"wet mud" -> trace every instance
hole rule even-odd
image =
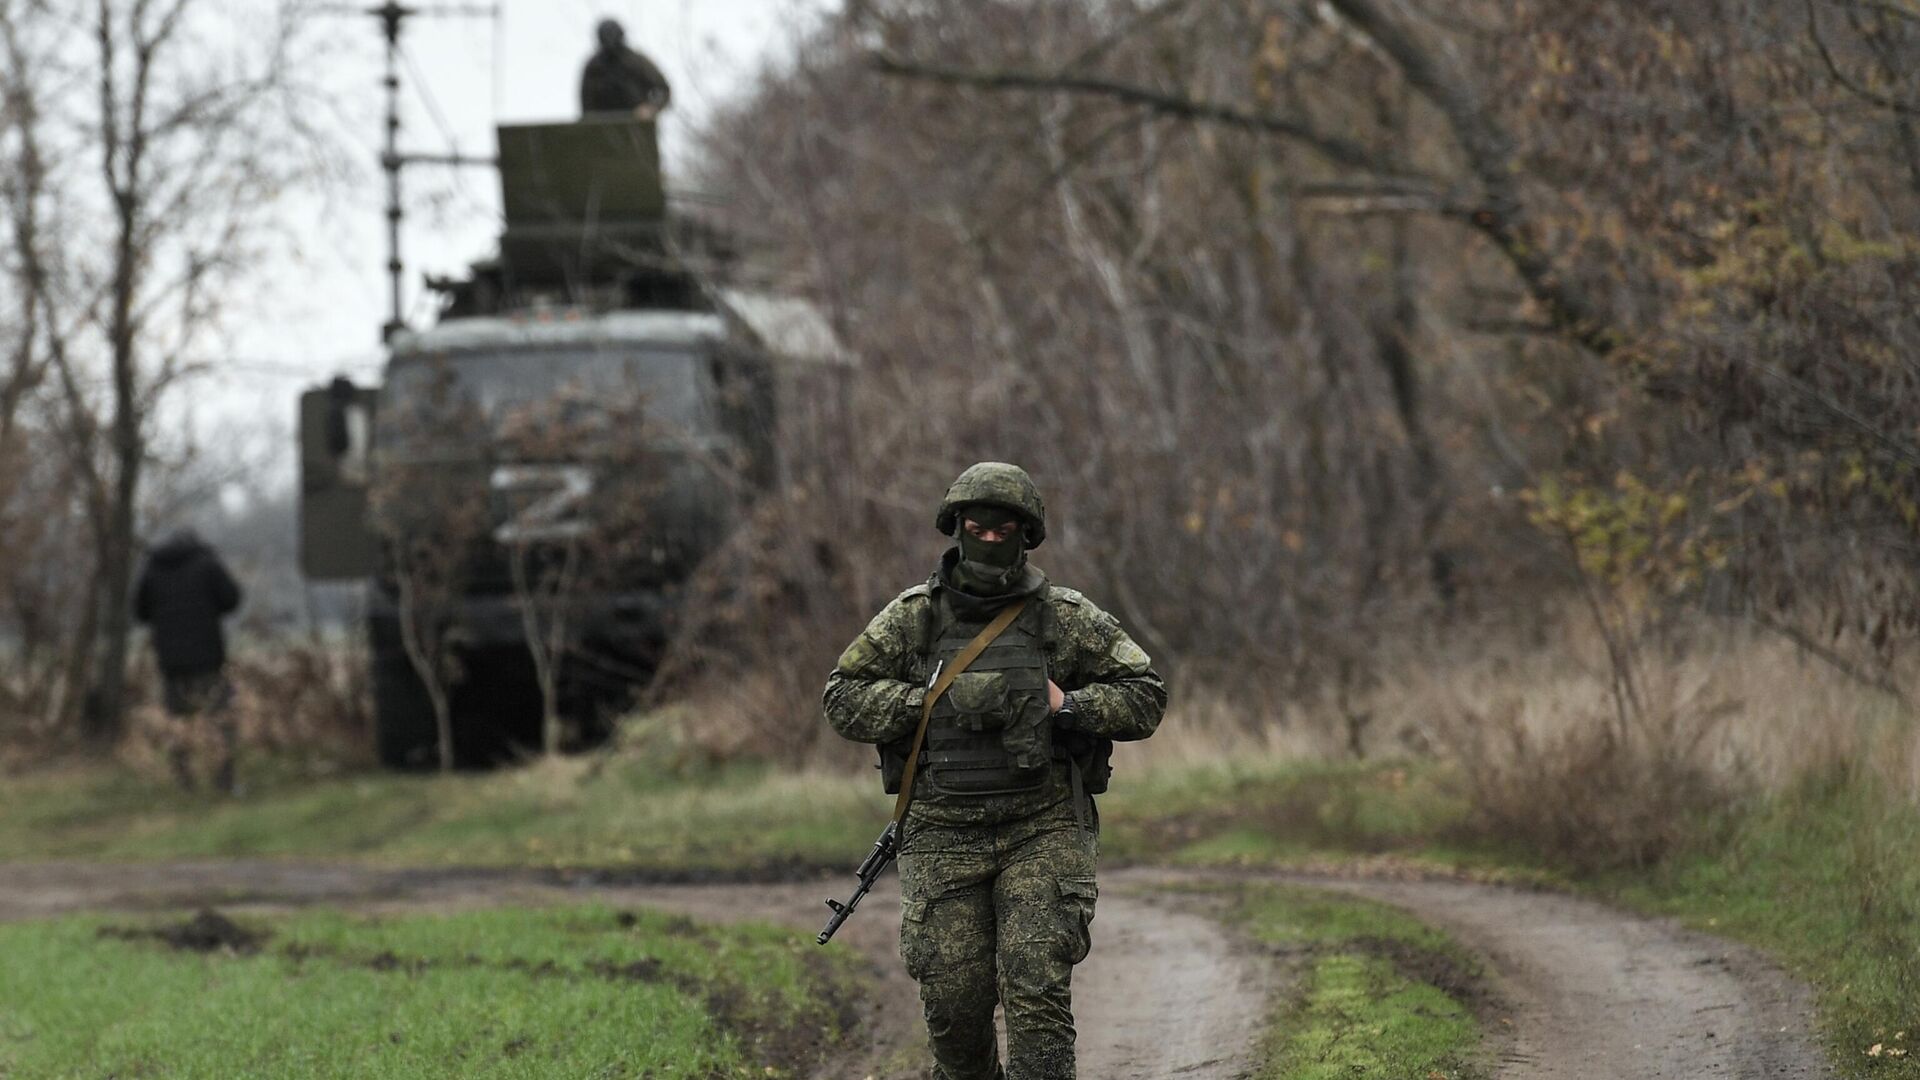
[[[220,913],[209,909],[203,909],[185,921],[148,927],[106,926],[99,931],[100,938],[156,942],[171,949],[199,953],[223,952],[244,955],[257,953],[270,936],[267,932],[243,927]]]

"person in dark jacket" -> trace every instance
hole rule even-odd
[[[226,654],[221,619],[239,607],[242,591],[214,551],[189,527],[171,532],[151,546],[135,590],[134,612],[137,619],[147,624],[158,667],[164,681],[164,702],[167,712],[181,722],[168,753],[177,781],[186,789],[195,786],[189,758],[193,723],[205,716],[218,731],[222,752],[212,780],[219,790],[233,792],[236,731],[227,707],[232,693],[224,673]]]
[[[642,53],[627,46],[623,29],[617,21],[608,18],[599,23],[596,34],[599,47],[584,67],[580,91],[582,112],[589,115],[597,113],[629,113],[644,119],[653,119],[671,103],[671,91],[668,82],[655,64]]]

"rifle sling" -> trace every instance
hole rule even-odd
[[[935,704],[956,678],[1004,631],[1013,623],[1026,607],[1028,599],[1023,597],[1000,611],[954,658],[941,672],[923,700],[922,716],[912,742],[905,764],[893,817],[894,823],[902,829],[911,799],[918,763]]]

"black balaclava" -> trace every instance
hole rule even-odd
[[[952,569],[953,584],[966,592],[983,597],[1003,595],[1022,583],[1026,566],[1025,518],[1018,513],[998,506],[978,504],[960,508],[955,533],[959,556]],[[1022,527],[1000,542],[988,542],[970,535],[964,525],[970,519],[995,532],[1011,523]]]

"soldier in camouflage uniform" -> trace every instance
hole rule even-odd
[[[1086,956],[1097,891],[1095,873],[1098,822],[1090,794],[1104,791],[1111,740],[1140,740],[1154,733],[1168,694],[1146,655],[1110,616],[1074,590],[1051,585],[1026,557],[1046,536],[1045,508],[1030,477],[1017,466],[991,462],[972,465],[953,483],[939,509],[937,527],[956,541],[927,582],[907,590],[883,609],[843,653],[825,688],[824,714],[840,736],[878,745],[890,787],[895,791],[935,666],[951,660],[1003,606],[1030,597],[1027,607],[935,704],[898,854],[903,896],[901,955],[921,990],[937,1080],[1073,1080],[1075,1064],[1070,988],[1072,968]],[[1004,1007],[1008,1039],[1006,1069],[1001,1069],[993,1020],[996,1003]]]

